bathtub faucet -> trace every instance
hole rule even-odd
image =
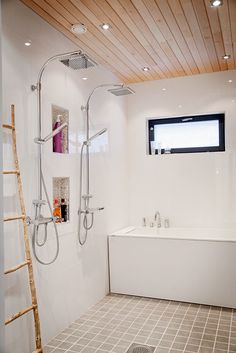
[[[160,228],[161,228],[161,219],[160,212],[158,211],[156,211],[154,218],[154,219],[157,223],[157,227]]]

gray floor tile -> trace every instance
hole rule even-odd
[[[61,333],[51,340],[44,349],[44,353],[81,353],[126,353],[131,344],[135,342],[142,344],[147,344],[155,347],[155,353],[236,353],[236,310],[193,304],[160,300],[122,295],[108,295],[91,309],[89,309],[85,315],[73,323]]]

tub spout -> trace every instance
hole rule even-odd
[[[154,218],[154,219],[157,223],[157,227],[160,228],[161,228],[161,216],[159,211],[156,211]]]

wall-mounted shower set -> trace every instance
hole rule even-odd
[[[85,54],[80,51],[74,51],[72,52],[56,55],[48,59],[41,68],[39,72],[37,84],[30,86],[32,90],[37,92],[38,122],[38,137],[33,140],[38,144],[38,198],[33,203],[35,210],[34,219],[29,219],[29,223],[33,225],[32,240],[32,246],[34,255],[41,264],[48,265],[52,263],[57,259],[59,252],[59,239],[56,221],[58,218],[53,216],[53,211],[47,190],[43,172],[43,157],[42,148],[44,144],[51,139],[66,127],[68,123],[64,123],[45,137],[42,137],[42,98],[41,94],[42,88],[42,78],[44,71],[48,64],[58,59],[63,64],[75,70],[84,69],[95,66],[97,64]],[[92,196],[90,193],[90,169],[89,162],[90,146],[93,140],[107,131],[105,128],[94,135],[90,137],[90,101],[95,91],[101,88],[111,87],[108,91],[117,96],[121,96],[135,93],[132,89],[121,84],[101,84],[94,88],[87,99],[86,105],[81,107],[82,111],[86,111],[85,137],[87,138],[83,141],[80,153],[80,167],[79,196],[78,219],[78,239],[80,244],[84,245],[87,239],[88,230],[93,227],[94,213],[104,209],[103,207],[94,208],[90,208],[90,200]],[[56,252],[52,260],[46,262],[40,259],[36,251],[36,246],[41,247],[45,245],[48,236],[47,229],[49,223],[53,222],[56,239]],[[44,217],[42,213],[42,208],[45,204],[49,207],[50,217]],[[85,192],[83,192],[83,170],[86,175],[85,184]],[[39,239],[39,231],[43,226],[43,237],[41,241]],[[83,169],[83,158],[85,154],[85,164]],[[45,195],[46,200],[43,199],[43,190]],[[82,236],[82,229],[85,231]]]

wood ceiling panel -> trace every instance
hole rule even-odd
[[[217,9],[213,9],[207,5],[209,5],[209,0],[205,0],[205,4],[209,21],[212,34],[219,62],[220,68],[222,71],[227,70],[227,61],[221,58],[224,56],[225,52],[221,28]]]
[[[225,51],[225,52],[231,56],[229,60],[227,61],[228,67],[229,69],[233,69],[235,67],[234,62],[233,44],[232,42],[231,23],[229,13],[229,7],[228,2],[229,1],[225,0],[224,4],[219,11],[219,16],[224,45]],[[236,21],[236,18],[233,20]]]
[[[104,7],[109,8],[107,13],[113,12],[112,8],[104,1],[100,0],[96,2],[97,1],[86,0],[82,0],[84,7],[89,9],[91,14],[96,12],[96,20],[98,27],[102,22],[110,23],[112,27],[112,31],[108,31],[104,33],[110,40],[111,42],[115,43],[121,52],[128,57],[133,61],[136,68],[140,66],[140,72],[142,67],[155,65],[155,63],[133,35],[131,39],[126,37],[124,34],[126,33],[130,33],[125,26],[122,26],[123,22],[118,20],[118,25],[116,25],[117,16],[115,16],[114,22],[113,20],[114,16],[108,17],[104,11]],[[150,72],[143,72],[143,78],[148,79],[156,79],[160,78],[160,75]],[[121,26],[124,29],[123,34],[120,28]]]
[[[231,26],[232,40],[233,49],[234,57],[234,67],[236,67],[236,1],[234,0],[229,0],[229,8],[230,22]]]
[[[72,41],[83,51],[100,64],[112,71],[123,81],[127,83],[197,74],[236,68],[236,0],[223,0],[223,5],[217,9],[210,7],[210,0],[20,0],[26,5]],[[76,23],[84,23],[88,30],[84,35],[76,36],[71,31],[71,26]],[[111,27],[110,31],[105,31],[99,26],[103,23],[109,23]],[[231,56],[227,61],[222,58],[225,53]],[[146,72],[141,69],[146,66],[151,69]]]

